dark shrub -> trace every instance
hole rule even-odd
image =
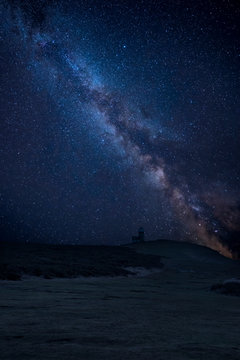
[[[238,296],[240,296],[240,281],[236,279],[237,280],[232,279],[234,280],[225,281],[225,282],[212,285],[211,290],[214,291],[227,295]]]

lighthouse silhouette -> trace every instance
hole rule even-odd
[[[138,231],[138,236],[132,236],[132,241],[135,243],[140,242],[144,242],[145,238],[144,240],[144,231],[143,227],[140,227]]]

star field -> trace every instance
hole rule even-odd
[[[86,244],[119,244],[128,242],[139,226],[143,226],[148,239],[165,238],[187,240],[208,246],[230,256],[239,250],[240,195],[239,190],[239,63],[240,59],[239,6],[235,1],[143,1],[124,1],[36,1],[1,1],[1,151],[0,155],[1,213],[3,236],[10,239]]]

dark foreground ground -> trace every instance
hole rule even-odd
[[[145,276],[135,277],[117,273],[117,277],[111,277],[112,273],[104,274],[109,276],[45,279],[43,274],[39,277],[26,276],[20,281],[0,280],[0,341],[1,359],[7,360],[32,359],[41,360],[53,359],[64,360],[71,359],[94,360],[108,359],[169,360],[174,359],[240,360],[239,320],[240,316],[240,297],[230,296],[210,290],[212,285],[233,278],[240,278],[240,269],[239,262],[226,259],[211,250],[195,245],[165,241],[159,241],[132,246],[140,255],[128,249],[117,248],[105,249],[109,254],[102,261],[99,251],[94,260],[99,257],[101,269],[116,260],[118,269],[122,266],[132,270],[140,265],[135,259],[145,258],[147,268],[153,267],[155,272],[145,272]],[[19,249],[15,252],[5,248],[4,252],[5,262],[14,267],[21,267],[26,261],[26,250]],[[44,259],[46,265],[54,252],[42,250],[40,262],[39,253],[35,256],[32,248],[28,266],[30,269],[38,260],[38,269],[42,271],[41,263]],[[55,259],[61,269],[61,258],[64,264],[73,260],[66,249]],[[165,267],[157,266],[160,262],[159,257],[144,257],[144,254],[160,255]],[[86,260],[88,267],[94,258],[93,254],[91,260]],[[97,271],[94,265],[92,271]]]
[[[131,268],[143,267],[147,269],[153,268],[162,268],[161,258],[156,255],[138,253],[132,248],[116,246],[76,246],[14,243],[0,242],[0,280],[19,280],[28,276],[33,276],[42,277],[47,279],[58,278],[72,278],[82,276],[86,277],[113,276],[125,276],[133,274]]]

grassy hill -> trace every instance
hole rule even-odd
[[[163,265],[159,255],[144,254],[138,253],[132,248],[116,246],[77,246],[40,244],[5,242],[0,242],[0,279],[19,280],[24,276],[39,276],[47,279],[56,278],[72,278],[80,276],[124,276],[134,274],[129,268],[135,268],[142,267],[146,269],[155,268],[161,269]]]
[[[191,244],[159,240],[159,241],[130,245],[126,247],[71,247],[30,245],[24,248],[20,245],[6,244],[4,250],[1,243],[1,257],[12,266],[24,266],[29,271],[36,267],[41,270],[41,276],[23,276],[21,281],[0,281],[0,338],[1,358],[5,360],[73,360],[77,359],[92,360],[148,360],[152,359],[171,360],[226,360],[240,360],[239,331],[240,308],[238,296],[228,296],[218,291],[211,291],[212,285],[240,276],[240,262],[227,259],[209,249]],[[129,266],[134,268],[139,265],[149,267],[159,265],[158,270],[142,277],[134,276],[114,276]],[[84,268],[88,276],[74,277]],[[62,273],[72,277],[64,278],[55,273],[56,269]],[[71,275],[67,272],[76,265],[77,272]],[[51,272],[51,281],[43,277]]]

